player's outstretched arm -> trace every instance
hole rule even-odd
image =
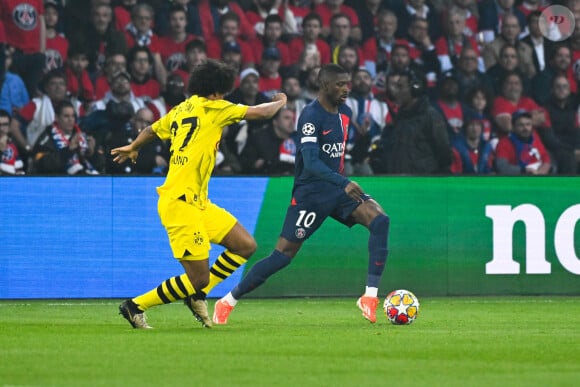
[[[122,147],[111,149],[111,155],[116,157],[112,160],[118,163],[122,163],[129,159],[135,164],[140,148],[144,145],[154,140],[157,136],[150,126],[148,126],[141,131],[136,139],[130,144]]]
[[[277,111],[281,109],[285,105],[287,101],[287,96],[283,93],[278,93],[273,96],[272,102],[263,103],[255,106],[249,106],[244,118],[248,120],[255,120],[268,119],[275,115]]]

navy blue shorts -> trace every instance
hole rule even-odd
[[[343,189],[338,187],[329,189],[327,184],[322,187],[318,187],[311,185],[307,185],[294,188],[292,199],[292,203],[287,210],[282,231],[281,236],[290,241],[295,242],[303,242],[311,236],[322,224],[327,217],[331,217],[349,227],[353,226],[355,222],[351,216],[352,212],[361,204],[348,196]],[[365,194],[362,200],[367,200],[371,198],[370,196]],[[319,191],[315,188],[321,188]]]

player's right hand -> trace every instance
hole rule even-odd
[[[122,147],[111,149],[111,155],[116,157],[112,160],[120,164],[124,162],[129,159],[134,163],[136,163],[138,152],[131,147],[131,145],[127,145]]]
[[[364,193],[361,187],[355,182],[351,181],[345,188],[345,193],[349,196],[354,200],[360,203],[364,202],[363,201],[362,196]]]

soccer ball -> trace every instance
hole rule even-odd
[[[388,295],[385,300],[383,306],[386,316],[391,323],[397,325],[407,325],[412,323],[417,318],[419,311],[419,301],[413,293],[407,290],[395,290]]]

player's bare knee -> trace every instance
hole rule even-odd
[[[257,249],[258,246],[256,240],[253,238],[252,238],[248,241],[247,248],[247,252],[245,256],[245,257],[249,257],[254,254]]]
[[[248,237],[243,239],[239,245],[238,248],[233,251],[235,253],[243,257],[248,258],[252,256],[255,252],[257,249],[257,243],[256,241],[253,237],[249,236]]]

